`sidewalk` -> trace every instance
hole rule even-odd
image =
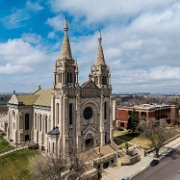
[[[104,175],[103,176],[102,180],[120,180],[124,177],[128,176],[132,177],[134,176],[148,167],[153,158],[153,153],[151,153],[145,157],[143,151],[139,151],[139,152],[141,156],[141,161],[133,165],[127,166],[123,166],[111,167],[107,169],[105,169],[102,175]],[[167,153],[173,149],[177,148],[180,144],[180,137],[178,137],[178,138],[168,143],[163,147],[161,148],[160,153],[162,155],[161,158],[163,158]]]
[[[4,156],[11,153],[19,150],[26,149],[29,147],[27,146],[22,146],[24,147],[19,147],[9,151],[3,152],[5,153],[0,154],[0,157]]]

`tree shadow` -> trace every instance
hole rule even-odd
[[[114,142],[118,145],[119,145],[125,142],[132,140],[134,138],[139,136],[141,134],[139,133],[130,133],[122,135],[121,135],[114,138]]]
[[[176,150],[177,149],[173,149],[164,157],[168,157],[172,159],[173,160],[174,160],[178,159],[180,155],[180,151]]]

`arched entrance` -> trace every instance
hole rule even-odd
[[[85,142],[85,149],[88,149],[94,146],[94,139],[92,135],[92,134],[89,133],[86,137]]]

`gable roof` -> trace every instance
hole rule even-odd
[[[89,80],[82,84],[81,88],[86,89],[99,89],[98,85],[97,87],[96,85],[90,78]]]
[[[9,101],[7,102],[10,104],[18,104],[18,102],[19,102],[16,94],[12,94],[12,95]]]
[[[26,105],[33,105],[36,100],[38,97],[37,95],[26,94],[24,95],[18,95],[16,96],[19,103],[22,103]]]
[[[13,94],[13,95],[10,100],[9,103],[13,104],[17,104],[32,105],[45,106],[50,107],[51,105],[51,90],[49,89],[40,89],[36,91],[32,94],[23,94],[19,95]]]
[[[51,92],[53,92],[49,89],[42,89],[38,91],[34,94],[35,96],[38,95],[38,97],[34,104],[34,105],[45,106],[49,106],[50,108],[51,104]]]

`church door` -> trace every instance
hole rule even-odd
[[[85,141],[85,148],[87,149],[91,148],[94,144],[94,140],[91,134],[88,134]]]
[[[28,141],[29,139],[29,135],[25,135],[25,141]]]

